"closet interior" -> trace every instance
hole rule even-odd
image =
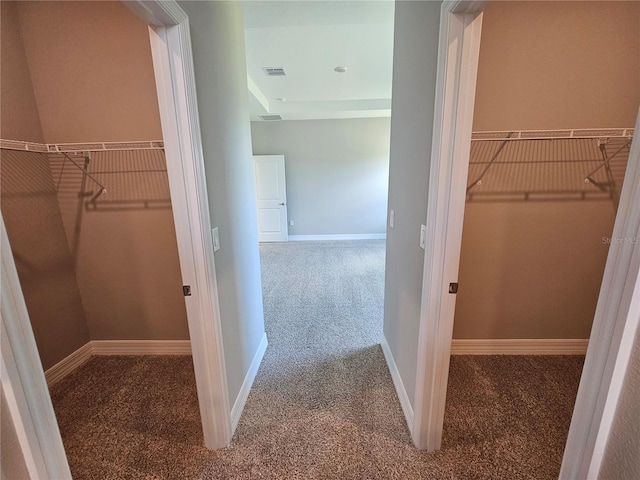
[[[1,2],[2,88],[1,190],[1,210],[43,367],[51,384],[66,373],[59,365],[70,358],[85,360],[99,343],[105,354],[118,353],[110,347],[130,342],[185,341],[189,338],[175,231],[149,37],[148,26],[121,2]]]
[[[637,5],[620,2],[615,4],[562,2],[487,2],[483,16],[466,195],[453,339],[485,341],[500,340],[505,346],[522,342],[535,350],[537,345],[558,345],[551,350],[558,354],[585,353],[590,333],[610,244],[618,239],[611,238],[633,136],[639,98],[638,81]],[[607,58],[607,70],[592,68],[592,58]]]
[[[92,340],[156,340],[171,331],[171,326],[153,325],[159,320],[187,323],[182,300],[173,227],[170,194],[162,141],[70,144],[47,144],[2,140],[0,146],[2,161],[2,210],[44,369],[49,370],[66,357]],[[56,372],[49,371],[48,381],[56,381]],[[150,274],[145,271],[152,263],[159,265]],[[154,282],[144,276],[160,274]],[[179,331],[168,338],[181,335]]]
[[[562,130],[473,132],[471,144],[459,281],[460,290],[457,300],[453,338],[470,339],[544,339],[580,341],[586,349],[603,273],[614,224],[634,131],[627,128]]]

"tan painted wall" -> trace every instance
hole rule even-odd
[[[58,198],[71,252],[75,260],[78,282],[82,296],[89,331],[93,340],[128,339],[189,339],[188,334],[176,240],[164,153],[160,151],[136,152],[94,152],[87,166],[88,171],[106,186],[108,193],[100,195],[94,203],[87,201],[99,191],[99,187],[88,179],[83,184],[83,174],[59,157],[52,157],[51,164],[53,176],[59,183]]]
[[[21,29],[44,136],[48,143],[104,141],[149,140],[162,138],[147,27],[121,2],[44,1],[40,2],[20,2]]]
[[[43,135],[23,44],[19,28],[17,2],[0,2],[1,35],[0,42],[0,54],[1,58],[0,81],[1,92],[0,99],[0,138],[9,139],[16,139],[42,143],[44,139]]]
[[[0,154],[1,172],[0,177],[1,207],[31,322],[43,367],[47,369],[87,342],[89,338],[72,260],[67,243],[48,159],[44,154],[1,150]],[[1,32],[2,54],[0,97],[2,101],[2,138],[43,142],[42,133],[17,21],[17,4],[1,2],[2,28]]]
[[[72,259],[67,242],[54,187],[48,158],[41,153],[8,151],[2,150],[0,154],[2,163],[1,188],[2,215],[5,221],[22,288],[43,367],[47,369],[86,343],[89,337]]]
[[[487,5],[484,16],[473,130],[545,129],[609,127],[633,127],[640,100],[640,4],[636,2],[494,2]],[[454,338],[588,338],[606,259],[607,247],[601,239],[611,235],[614,219],[614,207],[611,201],[518,202],[488,203],[468,202],[465,215]]]
[[[460,287],[458,295],[454,328],[455,338],[588,338],[594,313],[608,250],[601,237],[610,234],[613,223],[613,208],[609,202],[596,202],[510,203],[481,204],[470,202],[466,207],[459,279]]]
[[[107,157],[95,155],[86,167],[110,190],[100,200],[94,210],[78,194],[96,191],[96,186],[88,179],[82,186],[82,176],[67,162],[62,175],[60,158],[51,160],[68,244],[67,249],[73,257],[90,339],[188,339],[188,332],[164,156],[149,158],[135,154],[118,155],[111,154]],[[19,22],[45,141],[51,143],[161,139],[161,132],[147,27],[120,2],[22,2],[17,5]]]
[[[500,1],[487,3],[484,15],[473,130],[546,129],[616,127],[634,127],[640,99],[640,4],[636,2],[603,2],[589,1],[575,2]]]

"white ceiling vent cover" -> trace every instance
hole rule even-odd
[[[286,74],[283,67],[262,67],[263,70],[267,76],[285,76]]]
[[[275,115],[262,115],[259,117],[263,120],[267,121],[282,120],[282,119],[281,115],[273,114]]]

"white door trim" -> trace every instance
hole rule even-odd
[[[481,2],[444,2],[441,9],[440,29],[434,122],[429,183],[427,226],[418,348],[412,436],[416,448],[432,451],[439,449],[441,442],[453,327],[455,296],[448,293],[449,282],[457,282],[465,201],[465,193],[471,138],[477,67],[482,19]]]
[[[125,3],[150,25],[150,34],[165,147],[171,196],[183,281],[192,287],[192,295],[186,302],[194,365],[205,443],[208,448],[220,448],[228,445],[231,438],[231,421],[223,351],[220,320],[206,188],[188,18],[175,1],[153,0],[137,0]],[[9,414],[18,434],[21,448],[31,479],[50,478],[70,479],[71,475],[47,387],[6,232],[3,221],[0,242],[1,257],[2,333],[2,390],[7,398]]]
[[[231,440],[232,431],[218,298],[205,171],[197,103],[190,34],[187,14],[174,2],[157,1],[153,2],[139,0],[126,3],[151,25],[149,29],[167,165],[182,277],[184,283],[191,286],[191,296],[185,298],[200,411],[205,441],[207,448],[224,448]]]
[[[412,438],[419,449],[436,450],[441,444],[455,302],[447,297],[448,282],[455,282],[460,253],[460,233],[462,228],[466,178],[457,178],[467,170],[460,163],[468,163],[468,156],[462,155],[470,139],[480,35],[482,1],[446,2],[442,6],[441,17],[433,142],[429,182],[428,231],[423,282],[423,299],[421,311]],[[634,340],[634,333],[640,326],[640,223],[640,143],[637,139],[633,144],[615,224],[613,237],[630,241],[611,244],[578,394],[560,473],[562,479],[597,478]],[[639,116],[636,132],[640,126]]]

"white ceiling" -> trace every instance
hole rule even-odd
[[[319,1],[294,0],[286,1],[263,0],[259,1],[243,1],[247,66],[251,120],[260,120],[260,115],[280,115],[286,120],[373,117],[390,116],[392,75],[394,0],[358,1],[349,0]],[[262,67],[283,67],[286,73],[285,77],[268,77]],[[347,66],[345,74],[333,71],[336,66]]]

